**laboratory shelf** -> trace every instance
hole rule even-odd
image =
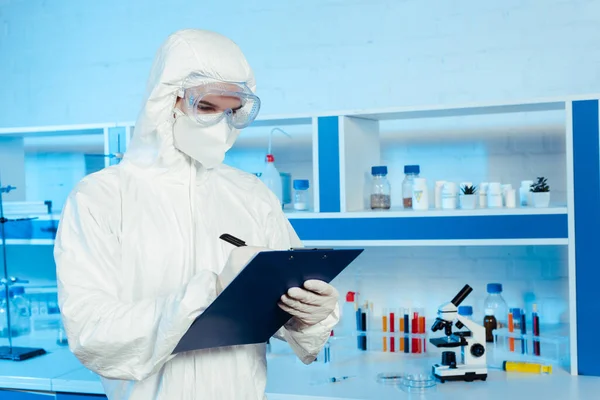
[[[289,213],[288,218],[302,240],[314,245],[320,244],[335,245],[518,245],[568,245],[568,230],[567,209],[563,207],[544,209],[519,209],[452,211],[443,211],[413,212],[409,211],[326,213]]]

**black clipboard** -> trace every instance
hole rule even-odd
[[[266,343],[292,316],[280,309],[277,304],[280,298],[289,288],[302,286],[305,281],[311,279],[322,280],[329,283],[362,253],[364,249],[337,250],[327,249],[299,249],[286,251],[271,251],[258,253],[214,301],[194,322],[173,351],[174,354],[189,351],[228,346]]]

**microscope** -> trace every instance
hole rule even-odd
[[[475,380],[485,381],[487,377],[486,344],[485,328],[471,320],[458,314],[458,307],[473,290],[469,285],[465,285],[451,302],[441,305],[438,309],[438,315],[430,330],[434,332],[444,330],[446,336],[444,337],[430,339],[430,343],[439,348],[452,348],[461,347],[461,362],[457,363],[455,351],[443,351],[441,364],[434,364],[432,368],[433,375],[443,383],[447,381],[462,381],[471,382]],[[466,327],[468,331],[459,331],[453,332],[453,322],[459,330]]]

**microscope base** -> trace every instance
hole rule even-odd
[[[458,365],[454,368],[438,364],[435,364],[432,368],[432,373],[441,383],[445,383],[447,381],[459,381],[472,382],[476,380],[480,380],[485,381],[487,378],[487,367],[484,366],[480,367],[470,367],[463,365]]]

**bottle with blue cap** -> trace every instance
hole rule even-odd
[[[413,187],[415,178],[419,178],[420,170],[420,165],[405,165],[404,168],[405,177],[402,184],[403,205],[404,209],[413,209]]]
[[[293,180],[294,194],[294,209],[298,211],[305,211],[309,209],[309,199],[308,197],[309,181],[303,179]]]
[[[470,320],[472,320],[473,311],[473,307],[469,305],[462,305],[458,307],[458,314],[465,317]]]
[[[371,170],[372,180],[370,200],[370,206],[372,210],[388,210],[391,206],[391,187],[387,177],[388,171],[387,166],[373,166]]]
[[[501,283],[489,283],[487,286],[488,295],[484,303],[484,308],[486,317],[494,317],[498,329],[507,327],[508,311],[507,303],[505,301],[502,295],[503,288]],[[492,333],[488,331],[485,319],[484,322],[484,326],[486,326],[486,336],[488,333],[488,341]]]

